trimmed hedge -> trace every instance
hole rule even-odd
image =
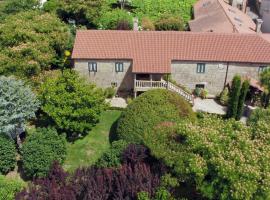
[[[16,163],[16,148],[13,140],[12,140],[4,135],[0,135],[0,174],[5,174],[12,170],[15,167]]]
[[[23,168],[27,176],[32,177],[42,177],[46,176],[49,171],[51,166],[54,161],[57,161],[62,164],[66,156],[66,144],[65,135],[59,135],[55,129],[49,128],[42,128],[38,129],[32,134],[28,136],[22,148],[22,154]]]
[[[190,106],[184,99],[177,94],[173,92],[163,89],[157,89],[155,90],[151,90],[144,93],[134,100],[126,109],[122,114],[118,122],[117,129],[117,138],[125,140],[129,143],[142,143],[143,141],[144,133],[151,129],[155,126],[163,122],[167,122],[172,123],[176,122],[183,118],[189,118],[194,121],[195,115]]]

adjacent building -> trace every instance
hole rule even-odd
[[[228,4],[222,0],[200,0],[195,3],[193,7],[193,11],[194,19],[189,22],[189,27],[192,32],[209,32],[232,33],[252,33],[259,32],[260,26],[256,26],[253,20],[246,14],[242,11],[237,8],[237,6],[232,6]],[[232,1],[238,5],[236,0]]]
[[[195,32],[157,31],[124,31],[86,30],[77,32],[75,43],[72,55],[74,62],[74,69],[76,70],[89,81],[94,82],[99,86],[104,88],[112,86],[116,87],[120,92],[132,92],[136,95],[140,91],[145,91],[152,88],[161,87],[165,87],[177,92],[188,99],[191,98],[176,85],[164,80],[166,76],[170,74],[173,80],[182,85],[192,90],[198,87],[207,89],[209,93],[215,95],[221,92],[225,85],[230,82],[235,74],[253,78],[258,80],[260,72],[264,70],[270,63],[270,39],[269,35],[243,33],[245,34],[227,33],[212,33],[208,32],[200,33]]]

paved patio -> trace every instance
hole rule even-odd
[[[209,113],[224,115],[226,114],[226,107],[219,104],[213,99],[205,99],[197,98],[194,100],[194,104],[193,109],[195,112],[200,111],[206,112]]]

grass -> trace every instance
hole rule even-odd
[[[109,138],[110,131],[113,125],[117,120],[120,117],[121,111],[110,110],[102,113],[99,123],[90,131],[88,135],[81,139],[79,139],[72,143],[68,143],[67,148],[67,156],[66,160],[64,164],[64,169],[71,172],[75,170],[76,168],[84,166],[89,166],[95,163],[102,154],[106,150],[110,147],[110,143]]]

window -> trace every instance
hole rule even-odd
[[[97,63],[95,62],[89,62],[88,64],[88,68],[89,72],[97,72]]]
[[[205,88],[205,84],[197,84],[196,83],[195,88],[204,89]]]
[[[260,73],[267,69],[269,67],[265,66],[259,66],[258,72]]]
[[[197,73],[205,73],[205,64],[203,63],[198,63],[197,66]]]
[[[124,68],[123,63],[117,62],[115,65],[115,71],[118,72],[123,72],[124,70]]]

